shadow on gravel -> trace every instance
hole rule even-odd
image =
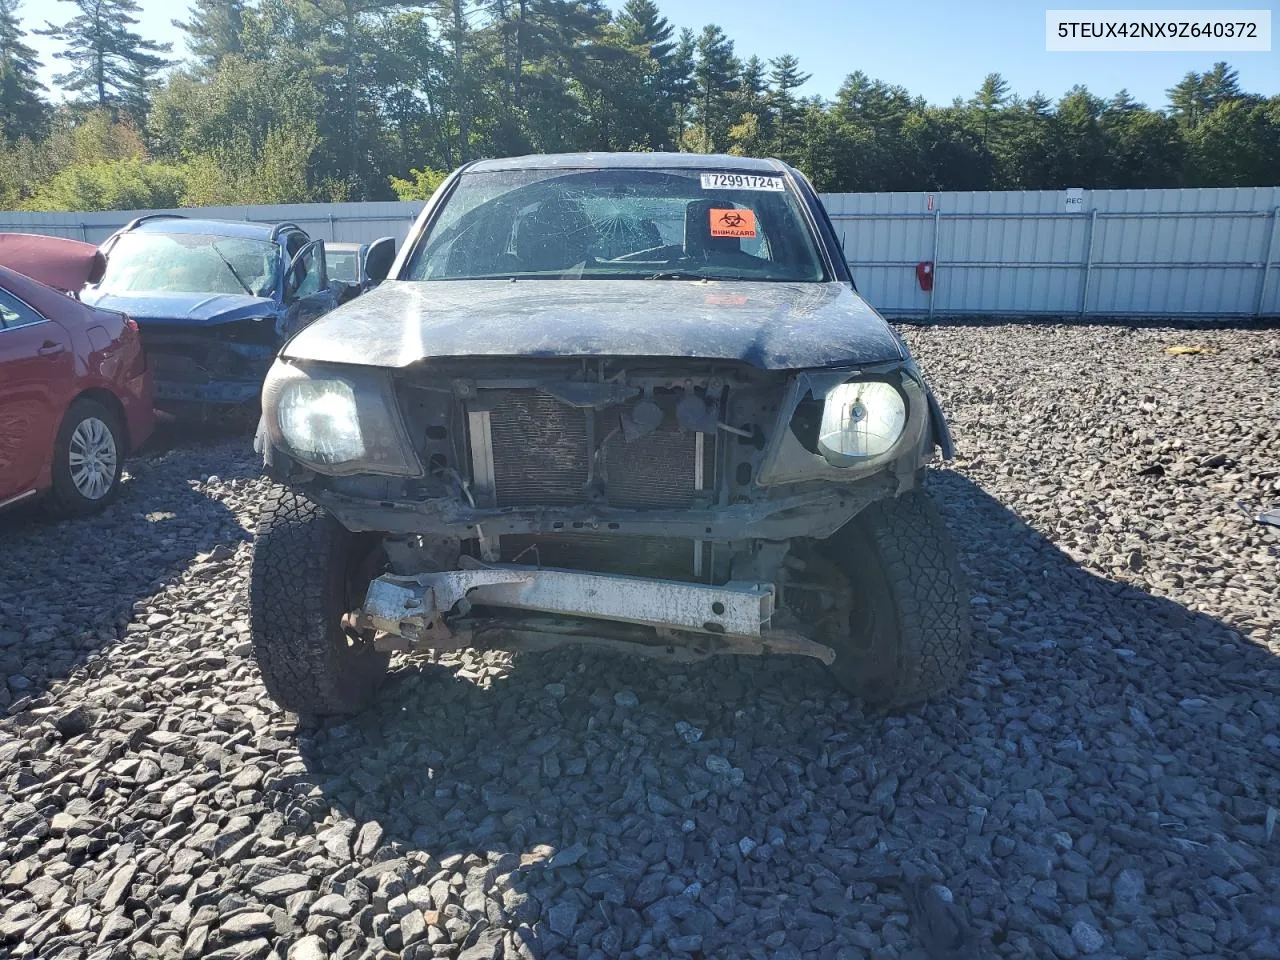
[[[1280,662],[1216,620],[1086,571],[969,480],[949,470],[932,476],[974,581],[975,632],[988,649],[956,693],[899,716],[866,715],[811,664],[787,659],[721,660],[689,669],[567,651],[522,658],[487,689],[438,666],[398,671],[377,707],[351,722],[299,729],[299,749],[324,802],[310,814],[318,822],[327,807],[362,825],[377,820],[373,845],[392,879],[399,857],[413,851],[430,857],[430,920],[464,941],[463,958],[495,956],[521,939],[523,956],[638,956],[925,956],[921,943],[957,940],[950,913],[914,914],[897,878],[920,873],[952,890],[968,932],[961,947],[927,956],[1074,956],[1077,946],[1109,956],[1181,955],[1197,942],[1205,955],[1241,955],[1268,930],[1257,918],[1280,876],[1280,856],[1265,841],[1266,789],[1275,782],[1280,745],[1274,733]],[[1179,916],[1210,917],[1194,930],[1177,929]],[[366,870],[368,893],[388,882]],[[497,879],[501,908],[484,896]]]
[[[97,516],[53,520],[38,505],[0,514],[0,709],[43,694],[55,682],[66,677],[102,647],[122,637],[139,603],[179,576],[200,576],[202,560],[215,563],[238,543],[252,538],[229,507],[200,488],[214,462],[220,483],[256,476],[250,440],[244,440],[245,457],[227,456],[228,433],[162,428],[126,466],[128,475],[116,501]],[[133,629],[144,629],[149,615],[139,612]]]

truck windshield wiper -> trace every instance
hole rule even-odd
[[[229,260],[220,251],[216,243],[210,245],[211,248],[227,268],[235,279],[240,285],[247,295],[254,296],[253,291],[236,270]]]
[[[663,271],[644,277],[648,280],[692,280],[697,281],[711,279],[703,275],[694,272],[684,271]]]

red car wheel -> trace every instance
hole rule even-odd
[[[51,505],[55,512],[64,515],[82,515],[100,509],[113,500],[118,491],[125,449],[122,433],[117,416],[99,402],[82,398],[71,405],[59,431],[54,451]]]

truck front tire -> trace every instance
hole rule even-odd
[[[262,508],[255,542],[250,582],[251,641],[266,691],[282,708],[306,716],[353,714],[365,709],[375,697],[387,672],[390,654],[374,650],[370,638],[348,633],[341,622],[345,612],[361,604],[369,576],[369,560],[377,547],[345,530],[332,516],[299,493],[279,487],[268,496]]]
[[[839,573],[850,593],[844,626],[830,621],[822,641],[836,649],[837,657],[830,670],[838,684],[878,708],[908,706],[948,690],[964,676],[972,656],[973,639],[969,613],[969,592],[953,541],[938,509],[922,488],[917,488],[899,497],[874,503],[828,540],[814,546]]]

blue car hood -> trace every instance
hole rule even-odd
[[[145,326],[148,321],[195,327],[206,327],[239,320],[274,315],[279,309],[272,299],[240,294],[217,294],[199,293],[115,294],[86,290],[81,295],[82,301],[93,306],[123,312]]]

